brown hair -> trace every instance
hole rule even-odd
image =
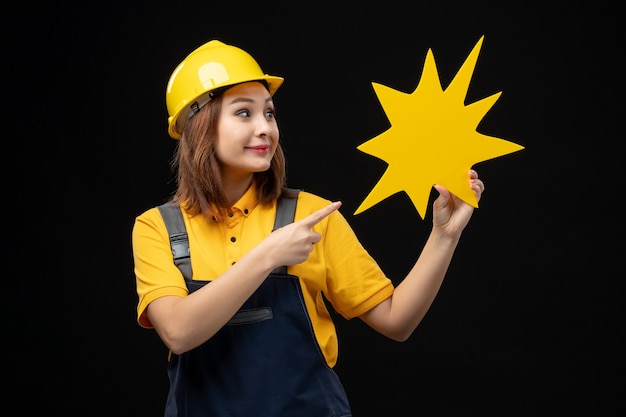
[[[173,201],[184,205],[186,210],[192,215],[202,214],[219,219],[231,213],[231,208],[226,197],[221,175],[221,163],[216,156],[215,145],[217,137],[217,123],[221,110],[222,94],[218,94],[200,109],[186,124],[182,136],[177,145],[172,163],[172,169],[177,171],[177,188],[173,197]],[[253,177],[256,184],[257,197],[260,204],[270,204],[280,197],[286,185],[286,165],[284,152],[279,142],[271,162],[270,168],[266,171],[253,173]]]

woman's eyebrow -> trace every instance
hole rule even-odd
[[[228,105],[233,104],[244,102],[247,103],[254,103],[255,101],[254,99],[246,97],[237,97],[227,103]],[[265,103],[269,103],[273,101],[271,96],[265,100]]]

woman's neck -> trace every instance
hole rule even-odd
[[[248,177],[233,179],[228,179],[224,178],[224,187],[229,205],[232,206],[243,196],[248,189],[252,183],[253,179],[253,175],[251,173]]]

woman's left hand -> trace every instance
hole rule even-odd
[[[462,231],[468,223],[473,213],[474,207],[468,204],[449,192],[445,187],[438,185],[434,185],[435,189],[439,192],[439,196],[433,204],[433,226],[440,228],[447,234],[451,236],[459,236]],[[485,189],[485,185],[478,177],[478,173],[473,169],[469,171],[469,177],[470,187],[474,192],[478,202],[481,196]]]

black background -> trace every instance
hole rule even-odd
[[[572,416],[615,416],[624,414],[624,320],[622,115],[624,92],[622,55],[624,36],[616,2],[564,3],[559,7],[533,2],[358,2],[353,8],[335,3],[174,3],[162,5],[103,2],[88,6],[16,4],[3,26],[5,205],[6,290],[4,308],[5,358],[10,374],[4,402],[26,414],[161,416],[167,390],[166,350],[153,332],[137,326],[130,234],[135,215],[163,201],[174,189],[169,163],[176,142],[167,137],[164,90],[171,71],[191,50],[213,38],[242,47],[257,59],[264,71],[287,79],[275,97],[288,166],[288,184],[344,203],[342,210],[362,241],[389,275],[398,283],[416,259],[430,227],[430,210],[422,221],[406,195],[399,193],[356,216],[352,214],[384,172],[385,164],[355,148],[388,128],[388,122],[370,83],[376,82],[410,93],[418,83],[427,50],[432,48],[443,87],[447,85],[481,36],[485,37],[466,100],[467,104],[500,91],[504,93],[481,122],[478,131],[523,145],[524,150],[475,165],[488,189],[462,239],[438,298],[412,338],[404,344],[391,342],[356,321],[337,320],[341,351],[337,369],[351,399],[355,417],[403,415],[438,416],[524,416],[547,413]]]

